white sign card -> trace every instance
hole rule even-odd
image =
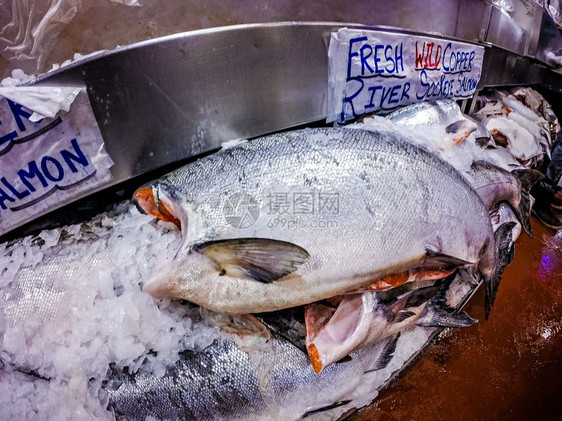
[[[0,235],[38,216],[69,202],[102,185],[109,183],[111,179],[110,167],[114,164],[105,150],[102,137],[85,90],[80,90],[69,111],[60,111],[53,117],[46,117],[36,121],[33,111],[5,97],[0,96]]]
[[[377,31],[349,29],[341,29],[330,36],[329,55],[328,122],[344,122],[372,112],[388,113],[400,107],[417,102],[441,99],[458,99],[469,98],[474,94],[481,75],[484,47],[471,44],[428,37]]]

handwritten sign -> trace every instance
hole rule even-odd
[[[332,34],[329,49],[328,122],[336,121],[341,122],[356,118],[362,114],[375,112],[386,113],[411,103],[441,99],[459,99],[471,97],[474,93],[480,78],[484,48],[476,45],[433,38],[385,32],[362,30],[342,29]]]
[[[0,96],[0,235],[87,192],[109,182],[111,178],[109,168],[114,164],[105,151],[102,139],[85,90],[81,90],[68,112],[59,112],[54,118],[44,118],[34,123],[31,110],[7,98]]]

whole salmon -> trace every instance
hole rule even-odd
[[[443,270],[445,277],[454,267],[470,265],[477,269],[486,283],[486,309],[491,307],[499,279],[495,263],[494,235],[486,208],[476,192],[452,166],[427,151],[404,140],[396,130],[367,131],[341,128],[317,128],[271,135],[229,148],[185,166],[138,190],[135,195],[138,204],[146,212],[176,224],[182,230],[183,244],[173,261],[155,273],[142,288],[153,296],[185,299],[216,311],[237,314],[271,311],[305,304],[369,286],[371,290],[385,290],[408,282],[410,272]]]

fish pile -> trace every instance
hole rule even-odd
[[[530,88],[516,88],[512,92],[496,91],[489,95],[480,97],[478,101],[476,110],[473,116],[477,119],[488,129],[494,140],[495,144],[508,149],[517,161],[526,168],[538,168],[546,155],[549,159],[553,141],[560,129],[557,118],[547,101],[537,92]]]
[[[0,403],[11,418],[51,417],[58,419],[298,419],[302,418],[333,419],[370,402],[393,376],[442,327],[467,327],[477,322],[459,309],[480,283],[484,283],[486,318],[493,304],[503,270],[513,257],[514,241],[522,230],[530,234],[530,188],[542,175],[528,166],[541,160],[519,147],[517,136],[500,148],[483,120],[464,116],[454,102],[442,101],[411,105],[387,117],[374,117],[346,127],[297,130],[237,143],[179,169],[136,191],[135,201],[142,214],[129,201],[85,223],[39,233],[0,246]],[[539,145],[548,146],[541,129]]]

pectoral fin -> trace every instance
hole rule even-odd
[[[390,320],[388,321],[394,323],[398,323],[402,322],[411,317],[416,316],[416,313],[411,311],[400,311]]]
[[[192,250],[208,257],[222,274],[238,278],[250,278],[263,283],[269,283],[280,279],[294,272],[308,260],[310,256],[306,250],[292,243],[276,240],[257,238],[242,238],[238,239],[213,241],[193,246]]]
[[[380,370],[386,368],[391,361],[394,355],[398,341],[400,337],[401,333],[400,332],[395,335],[389,338],[383,348],[372,368],[364,372],[368,373]]]
[[[426,249],[426,254],[424,260],[424,267],[447,268],[454,268],[456,267],[474,263],[475,262],[469,262],[465,260],[441,253],[438,251],[434,251],[432,246]]]
[[[427,327],[469,327],[477,323],[477,320],[473,319],[464,311],[456,312],[452,309],[433,307],[426,307],[424,313],[416,323],[417,325]]]

